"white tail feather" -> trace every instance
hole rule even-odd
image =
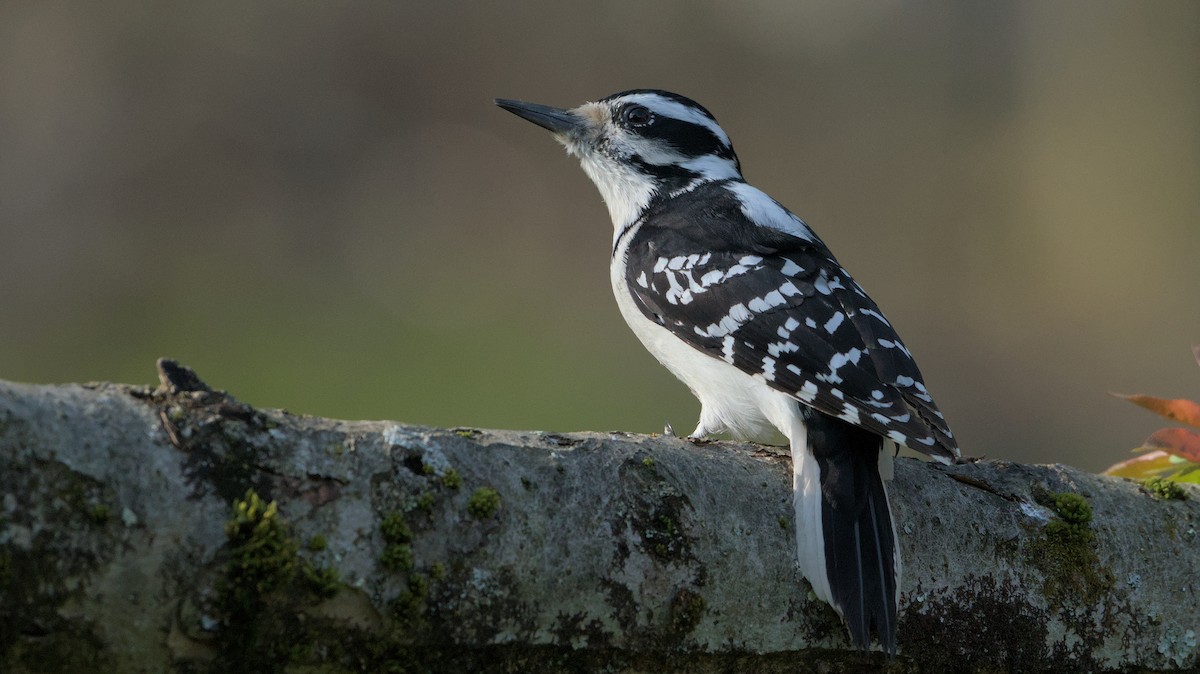
[[[825,548],[822,521],[822,506],[819,469],[816,460],[808,448],[806,427],[797,414],[790,425],[788,433],[792,457],[794,501],[798,562],[801,571],[811,584],[814,594],[825,603],[832,603],[832,596],[825,558]]]

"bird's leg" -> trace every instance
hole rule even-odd
[[[686,439],[693,444],[704,444],[710,441],[708,436],[725,431],[724,425],[705,414],[703,407],[697,427]]]

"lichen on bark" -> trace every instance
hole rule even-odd
[[[900,459],[890,491],[905,570],[900,601],[900,654],[894,659],[852,652],[835,613],[815,598],[794,566],[788,458],[773,448],[734,443],[707,444],[617,433],[565,434],[426,428],[386,422],[341,422],[253,408],[187,377],[167,376],[159,389],[108,385],[44,387],[0,384],[0,671],[79,671],[84,659],[109,672],[207,672],[518,671],[855,671],[867,667],[906,671],[1179,671],[1199,665],[1190,577],[1197,564],[1200,499],[1156,501],[1139,485],[1056,466],[1027,466],[996,461],[941,467]]]

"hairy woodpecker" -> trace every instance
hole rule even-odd
[[[841,614],[856,648],[869,649],[873,632],[882,649],[894,654],[901,562],[884,480],[891,477],[893,443],[916,449],[948,464],[960,454],[947,423],[927,391],[917,365],[888,320],[806,223],[744,179],[729,138],[706,108],[685,97],[660,90],[630,90],[570,110],[499,98],[497,105],[548,130],[574,155],[602,194],[614,224],[610,279],[621,314],[645,347],[695,394],[702,407],[692,439],[723,432],[754,439],[773,426],[790,440],[799,566],[817,595]]]

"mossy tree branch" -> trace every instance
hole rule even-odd
[[[790,672],[821,664],[829,671],[1046,671],[1187,670],[1198,667],[1200,503],[1192,486],[1165,500],[1134,483],[1092,475],[1062,466],[1032,466],[993,461],[945,467],[901,459],[890,491],[905,565],[897,658],[853,653],[832,610],[813,598],[794,566],[788,459],[775,449],[736,443],[691,444],[677,439],[618,434],[556,434],[424,428],[384,422],[344,422],[249,408],[166,361],[158,390],[109,384],[37,386],[0,383],[0,671],[11,672],[723,671]]]

